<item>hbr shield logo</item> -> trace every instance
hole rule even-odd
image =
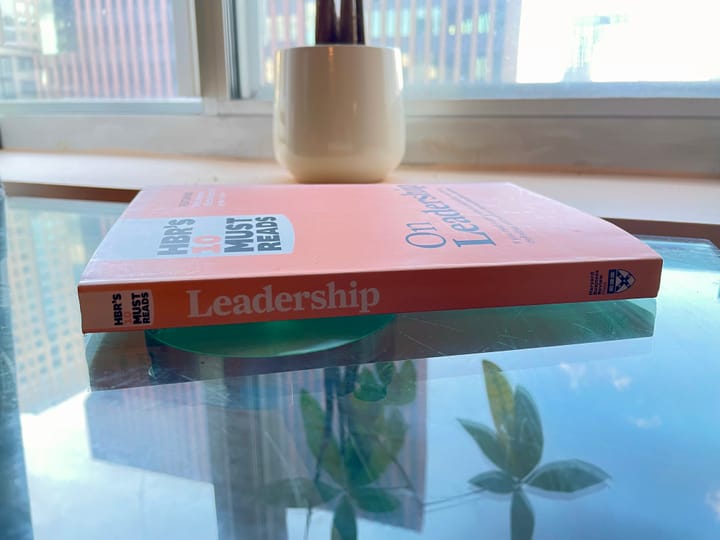
[[[607,290],[608,294],[614,294],[623,292],[631,288],[635,282],[635,278],[631,272],[621,269],[611,269],[608,274],[608,281]]]

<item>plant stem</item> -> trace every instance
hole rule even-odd
[[[426,507],[430,507],[434,505],[443,504],[453,501],[477,495],[484,491],[479,489],[460,494],[446,497],[444,498],[426,502],[424,505]]]
[[[356,6],[357,28],[357,44],[365,44],[365,30],[364,17],[363,0],[356,0]]]
[[[356,384],[358,372],[358,365],[352,365],[345,368],[344,381],[343,395],[353,393]]]
[[[337,24],[338,24],[334,0],[317,0],[316,9],[316,21],[315,38],[316,44],[331,44],[337,42]]]
[[[316,469],[313,481],[316,485],[320,478],[322,461],[330,438],[332,434],[334,410],[335,391],[338,375],[334,368],[326,368],[323,373],[324,379],[325,401],[325,416],[323,430],[323,436],[316,462]]]
[[[339,25],[339,30],[338,43],[353,44],[358,44],[358,29],[357,8],[355,0],[341,0],[341,7]]]
[[[309,531],[311,523],[312,515],[312,506],[309,505],[307,509],[305,528],[304,536],[304,540],[309,540]]]

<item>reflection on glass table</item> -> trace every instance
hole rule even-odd
[[[122,205],[10,199],[7,230],[13,328],[4,327],[4,340],[14,342],[16,356],[3,364],[1,474],[4,498],[13,501],[12,511],[0,511],[3,528],[19,538],[321,538],[494,538],[533,539],[670,538],[713,539],[720,537],[720,304],[720,255],[709,242],[647,239],[666,259],[658,300],[398,315],[373,331],[333,348],[270,358],[258,354],[245,359],[220,348],[208,355],[172,348],[143,333],[81,336],[74,288],[76,274]]]

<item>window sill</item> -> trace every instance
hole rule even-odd
[[[472,182],[508,181],[613,221],[636,233],[710,238],[720,246],[720,182],[714,179],[640,176],[542,173],[494,172],[436,165],[401,167],[388,181],[397,183]],[[273,184],[292,183],[292,178],[274,162],[223,159],[42,153],[9,151],[0,151],[0,169],[8,194],[12,196],[36,196],[127,201],[142,187],[169,183],[191,184],[262,183]]]
[[[720,178],[720,165],[717,148],[720,119],[717,100],[691,99],[596,99],[586,100],[543,100],[466,100],[408,101],[405,163],[415,165],[443,163],[466,167],[513,168],[519,164],[531,170],[622,171],[630,173]],[[221,159],[272,159],[272,110],[270,101],[229,101],[208,99],[160,104],[153,113],[151,103],[129,103],[111,106],[107,103],[26,105],[32,109],[0,110],[0,130],[3,148],[18,151],[92,153],[147,153],[170,156],[198,156]]]

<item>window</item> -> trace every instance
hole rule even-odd
[[[713,25],[720,16],[720,3],[710,0],[686,0],[679,9],[660,9],[651,0],[364,0],[368,44],[401,48],[408,98],[540,98],[564,96],[720,96],[720,63],[710,51],[720,50],[720,35]],[[3,28],[0,59],[20,56],[11,69],[19,90],[25,72],[33,71],[36,78],[35,99],[170,99],[198,95],[192,82],[195,68],[188,50],[193,48],[192,8],[179,0],[153,0],[145,2],[77,2],[73,0],[0,0]],[[243,76],[237,87],[244,85],[243,97],[270,98],[274,75],[274,53],[279,48],[313,44],[316,0],[263,0],[256,2],[225,2],[225,29],[233,26],[231,6],[238,5],[237,19],[246,21],[237,31],[237,61]],[[28,97],[28,83],[16,94]],[[221,33],[222,19],[214,31]],[[201,10],[212,9],[197,3]]]
[[[401,48],[409,97],[484,97],[631,96],[720,95],[720,63],[710,51],[720,50],[720,33],[715,31],[715,23],[720,15],[720,4],[713,0],[690,0],[682,4],[682,9],[659,9],[657,3],[646,0],[505,0],[365,0],[366,32],[369,44]],[[262,60],[257,93],[268,96],[273,80],[273,57],[278,48],[313,44],[315,0],[266,0],[258,14],[262,31],[258,41]],[[241,35],[240,47],[257,47]]]
[[[23,72],[28,72],[34,70],[34,62],[32,57],[19,57],[17,60],[17,67],[18,71]]]
[[[35,81],[31,80],[25,80],[20,82],[20,91],[23,97],[29,97],[27,98],[33,97],[38,93],[36,88]]]
[[[7,99],[11,99],[15,98],[17,94],[14,81],[11,79],[4,78],[0,78],[0,98]]]
[[[720,1],[692,0],[674,4],[638,0],[365,0],[366,35],[370,44],[399,47],[402,52],[408,120],[407,163],[471,163],[475,165],[618,170],[648,170],[712,175],[719,171],[716,134],[720,132],[720,64],[714,51],[720,50],[720,33],[713,28],[720,17]],[[275,50],[314,42],[315,0],[150,0],[144,1],[0,0],[0,129],[4,148],[134,151],[272,159],[272,96]]]
[[[3,41],[5,45],[12,44],[16,41],[17,37],[14,18],[5,14],[2,18],[2,31]]]
[[[156,0],[137,2],[80,2],[65,0],[13,2],[0,0],[0,9],[3,16],[4,32],[0,34],[0,59],[24,55],[14,66],[13,75],[20,90],[16,97],[42,99],[167,99],[194,95],[193,85],[189,81],[194,75],[186,72],[195,68],[177,53],[185,47],[192,37],[179,27],[187,17],[187,3],[170,0]],[[31,70],[35,87],[30,93],[30,84],[22,80]],[[37,12],[38,16],[26,17]]]
[[[8,57],[0,57],[0,75],[9,79],[13,76],[13,65],[12,58]]]

